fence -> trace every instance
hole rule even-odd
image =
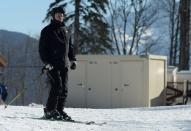
[[[167,82],[166,95],[166,105],[175,105],[186,104],[191,100],[188,98],[191,98],[191,82],[187,80],[186,80],[182,82]]]
[[[49,86],[48,81],[46,75],[42,75],[42,77],[39,77],[39,76],[41,72],[41,66],[10,66],[0,70],[1,71],[0,82],[4,84],[8,87],[8,93],[9,93],[7,101],[8,102],[16,96],[23,88],[27,88],[27,90],[12,104],[15,105],[27,105],[31,103],[43,104],[44,105],[46,101],[49,89]]]

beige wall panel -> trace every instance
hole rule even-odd
[[[111,59],[110,63],[111,73],[111,85],[112,89],[111,94],[112,92],[111,100],[112,98],[111,102],[112,100],[112,108],[118,108],[122,107],[122,97],[121,97],[123,92],[122,77],[122,72],[124,71],[122,71],[120,59],[114,58],[115,59]]]
[[[109,59],[96,59],[88,61],[87,72],[87,106],[91,108],[101,107],[102,108],[107,108],[111,107],[111,81],[110,77],[111,75],[110,68]]]
[[[122,76],[122,84],[123,88],[122,103],[123,107],[134,107],[145,106],[143,105],[145,98],[142,96],[144,96],[145,88],[144,90],[145,85],[143,85],[144,69],[144,65],[143,61],[123,61],[121,62],[122,66],[122,71],[123,69]]]
[[[149,70],[150,68],[149,75],[149,84],[150,82],[149,94],[150,104],[151,106],[162,105],[164,101],[164,95],[165,79],[165,61],[161,60],[150,60],[149,63]]]
[[[85,61],[80,61],[79,59],[77,69],[75,70],[70,70],[69,73],[69,86],[68,91],[67,106],[72,107],[87,107],[86,102],[86,68],[87,62]]]

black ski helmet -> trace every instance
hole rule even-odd
[[[61,13],[65,14],[65,10],[61,7],[56,7],[52,9],[51,12],[50,12],[52,17],[54,17],[55,13]]]

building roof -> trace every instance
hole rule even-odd
[[[0,55],[0,67],[4,67],[7,66],[7,61],[4,56]]]

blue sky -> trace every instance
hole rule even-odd
[[[4,29],[28,34],[32,36],[38,36],[40,32],[40,31],[44,26],[48,24],[49,23],[42,23],[43,18],[44,20],[45,15],[50,3],[55,1],[53,0],[1,0],[0,5],[0,29]]]

